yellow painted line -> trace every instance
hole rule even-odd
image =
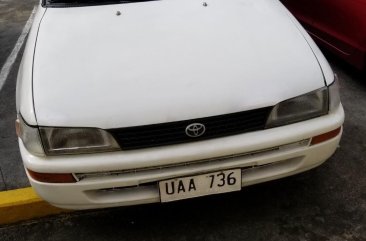
[[[64,212],[69,212],[69,210],[65,210],[54,207],[49,204],[40,198],[34,191],[31,187],[27,188],[13,190],[0,192],[0,225],[4,224],[8,224],[31,219],[47,216]]]

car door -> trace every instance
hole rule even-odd
[[[366,0],[316,0],[316,7],[313,13],[313,28],[309,30],[317,37],[335,52],[343,57],[349,62],[359,62],[358,58],[362,58],[362,52],[365,48],[364,44],[366,39]]]

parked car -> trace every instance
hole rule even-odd
[[[312,1],[304,0],[281,0],[298,19],[318,44],[329,50],[360,70],[366,70],[366,0],[316,0]]]
[[[245,0],[225,1],[211,0],[204,3],[194,0],[129,1],[44,0],[38,8],[19,71],[17,86],[17,130],[21,155],[31,184],[40,196],[55,206],[71,209],[85,209],[170,201],[212,194],[238,191],[243,187],[303,172],[322,164],[335,152],[341,137],[344,112],[339,97],[336,78],[326,60],[308,34],[278,0]]]

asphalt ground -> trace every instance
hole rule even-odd
[[[23,28],[25,23],[29,17],[34,5],[39,1],[36,0],[0,0],[0,67],[3,66],[7,58],[11,52]]]
[[[25,176],[24,170],[22,166],[15,133],[14,122],[16,116],[15,105],[15,89],[17,70],[19,65],[21,54],[20,54],[17,59],[10,72],[4,86],[0,91],[0,191],[23,187],[29,186],[28,180]],[[11,53],[24,26],[29,17],[34,6],[37,2],[37,0],[0,0],[0,70],[6,62],[8,57]]]
[[[342,240],[366,240],[366,88],[366,79],[364,74],[358,73],[331,56],[327,55],[333,68],[340,78],[342,102],[346,112],[343,137],[339,148],[333,157],[320,167],[299,175],[245,188],[240,192],[194,199],[165,204],[156,204],[78,212],[30,221],[14,225],[0,227],[0,240],[121,240],[290,240],[314,240],[318,241],[327,240],[335,241]],[[19,64],[19,56],[0,94],[0,166],[2,173],[0,190],[13,189],[29,185],[24,173],[17,145],[14,128],[15,110],[15,89],[16,75]],[[11,52],[11,42],[14,45],[34,5],[29,1],[8,1],[0,0],[0,62],[6,60],[3,56]],[[13,14],[9,14],[6,5],[16,3],[25,8],[20,10],[15,6],[16,11],[21,11],[21,20],[13,20]],[[13,21],[19,24],[11,31],[5,29],[12,28]],[[6,35],[7,30],[11,35]]]

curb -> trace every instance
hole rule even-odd
[[[52,215],[71,211],[67,210],[61,209],[52,206],[43,200],[34,192],[33,188],[29,187],[30,188],[25,188],[7,191],[0,192],[0,225],[13,223],[30,219]]]

